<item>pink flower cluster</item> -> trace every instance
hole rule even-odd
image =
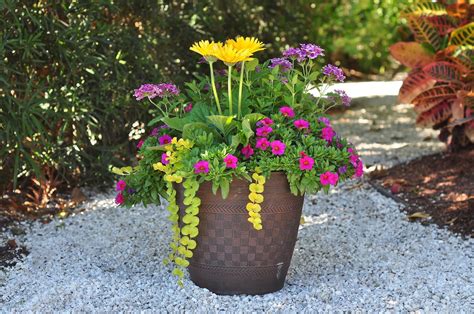
[[[320,177],[320,181],[322,185],[331,185],[335,186],[337,184],[339,177],[340,176],[336,173],[332,173],[334,172],[327,171],[327,172],[321,174]]]
[[[358,178],[362,177],[363,175],[364,170],[363,169],[363,163],[359,156],[356,154],[352,148],[348,148],[348,152],[351,154],[349,160],[352,165],[354,168],[355,172],[354,176]]]
[[[116,191],[120,192],[116,195],[115,202],[116,204],[120,205],[124,203],[124,197],[122,193],[125,190],[126,186],[127,186],[125,181],[123,180],[119,180],[116,185]]]
[[[314,160],[314,159],[307,155],[303,152],[301,152],[300,155],[301,156],[299,160],[300,168],[300,170],[312,170],[315,161]]]

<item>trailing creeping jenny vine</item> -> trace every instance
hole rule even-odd
[[[265,200],[262,194],[264,190],[264,185],[266,180],[264,176],[259,174],[256,172],[252,175],[252,179],[256,182],[249,185],[249,198],[250,202],[246,206],[247,211],[249,212],[249,216],[248,221],[253,224],[254,229],[259,230],[263,229],[262,222],[260,213],[261,209],[261,203]]]

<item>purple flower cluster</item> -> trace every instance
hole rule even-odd
[[[275,68],[276,66],[280,66],[279,67],[282,72],[285,72],[291,69],[292,67],[292,63],[288,60],[285,58],[274,58],[270,60],[270,63],[269,68]]]
[[[340,82],[342,82],[345,80],[345,76],[343,71],[339,68],[336,66],[329,64],[328,64],[323,67],[323,74],[331,78],[333,78]]]
[[[300,44],[300,47],[298,48],[291,47],[286,50],[283,52],[283,56],[288,58],[297,59],[298,63],[303,61],[307,58],[308,59],[315,59],[320,56],[324,56],[324,49],[314,44]]]
[[[134,90],[134,96],[136,100],[140,100],[147,97],[147,98],[152,99],[156,97],[161,97],[159,98],[167,97],[173,95],[178,95],[180,92],[177,86],[173,84],[169,83],[163,83],[159,84],[142,84],[139,88]]]
[[[346,92],[342,90],[337,90],[337,89],[333,91],[338,94],[340,97],[343,105],[347,107],[350,106],[351,100],[351,99],[347,94]]]

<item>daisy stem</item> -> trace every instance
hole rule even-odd
[[[241,116],[241,103],[242,99],[243,81],[244,69],[245,65],[245,61],[242,61],[241,67],[240,80],[239,89],[238,106],[238,118],[242,117]]]
[[[216,88],[214,75],[213,66],[213,62],[209,62],[210,69],[211,83],[214,95],[216,102],[217,108],[220,115],[222,115],[222,111],[221,109],[219,100]]]
[[[232,100],[232,93],[231,82],[232,70],[232,66],[228,66],[228,88],[229,106],[229,111],[231,116],[232,114],[233,109]]]

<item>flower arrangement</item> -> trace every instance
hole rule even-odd
[[[184,93],[171,83],[145,84],[134,91],[137,100],[147,99],[156,109],[156,116],[148,125],[153,128],[149,136],[138,143],[140,159],[136,167],[113,168],[114,172],[125,177],[117,183],[116,204],[131,206],[138,203],[149,204],[160,204],[160,196],[168,201],[168,210],[174,236],[171,242],[172,251],[164,262],[173,262],[176,266],[172,272],[179,277],[183,276],[182,268],[187,266],[197,245],[196,238],[199,233],[199,210],[201,202],[197,195],[201,182],[210,181],[214,195],[219,191],[224,199],[228,196],[231,182],[236,178],[246,179],[250,183],[247,206],[249,227],[258,230],[265,228],[265,223],[260,214],[265,184],[273,172],[285,172],[292,194],[316,193],[320,190],[328,191],[330,187],[350,178],[363,176],[363,163],[352,145],[337,135],[324,113],[330,108],[337,105],[349,106],[350,99],[343,91],[327,92],[328,86],[337,81],[342,82],[345,78],[343,71],[334,65],[320,65],[325,50],[315,44],[304,44],[286,50],[281,57],[260,63],[253,55],[264,48],[264,44],[254,38],[236,37],[225,42],[201,41],[193,45],[190,50],[202,56],[202,62],[209,66],[209,76],[197,75],[195,80],[186,83]],[[176,186],[183,185],[185,213],[180,214],[176,198]],[[313,87],[319,91],[319,97],[314,97],[309,92]]]

